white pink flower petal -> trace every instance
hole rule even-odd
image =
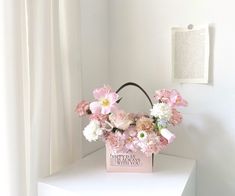
[[[168,140],[168,143],[172,143],[176,137],[176,136],[167,129],[164,128],[160,130],[160,134],[166,139]]]

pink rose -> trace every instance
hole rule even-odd
[[[122,130],[126,130],[130,125],[133,121],[131,119],[129,114],[124,112],[124,111],[119,110],[117,111],[115,112],[117,113],[112,113],[109,117],[110,122],[115,126],[113,127],[115,127]]]

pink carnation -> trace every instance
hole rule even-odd
[[[159,153],[165,144],[161,143],[160,136],[159,136],[154,132],[150,132],[149,134],[148,132],[147,139],[142,141],[140,139],[139,142],[137,144],[141,152],[142,151],[146,156],[150,156],[154,153]]]
[[[128,153],[128,151],[133,152],[137,152],[138,148],[138,146],[136,146],[136,144],[137,138],[135,137],[129,137],[126,141],[125,148]]]
[[[183,99],[179,92],[178,91],[173,89],[174,90],[161,89],[163,90],[156,91],[155,94],[154,98],[158,101],[160,101],[169,105],[173,107],[178,106],[187,106],[187,101]]]
[[[147,143],[143,143],[140,150],[147,156],[149,157],[150,156],[154,153],[156,154],[158,153],[165,148],[168,144],[168,142],[164,137],[160,136],[159,136],[152,134],[153,135],[149,136],[149,142]]]
[[[155,124],[153,123],[153,119],[145,117],[141,117],[141,118],[137,120],[136,125],[136,129],[139,131],[143,130],[147,132],[153,131],[155,127]]]
[[[137,150],[133,142],[127,142],[125,146],[127,152],[137,152]]]
[[[107,120],[108,116],[109,115],[97,114],[91,114],[89,117],[90,120],[104,121]]]
[[[83,115],[87,114],[87,112],[89,109],[89,102],[88,102],[84,100],[79,103],[78,104],[76,107],[76,110],[75,110],[78,114],[80,116],[85,116]]]
[[[174,107],[172,110],[172,115],[170,121],[171,124],[175,126],[176,125],[182,122],[182,116],[180,112],[178,112]]]
[[[147,145],[143,148],[140,150],[148,157],[150,157],[153,153],[157,153],[156,154],[160,152],[160,150],[159,146],[155,144],[150,144],[152,145]]]
[[[163,90],[159,90],[155,92],[154,98],[158,101],[160,101],[164,103],[169,103],[170,101],[171,91],[166,89],[161,89]]]
[[[137,134],[136,127],[133,125],[131,125],[131,127],[130,125],[125,133],[126,133],[126,139],[127,137],[125,147],[127,151],[136,152],[138,150],[138,146],[136,146],[136,142],[137,143],[139,139],[137,138]]]
[[[90,116],[89,114],[89,119],[92,120],[96,120],[100,122],[102,126],[108,118],[108,115],[98,114],[91,114]]]
[[[176,90],[171,90],[171,95],[170,99],[172,104],[172,106],[187,106],[187,101],[183,99],[179,92]]]
[[[119,132],[114,132],[116,133],[111,133],[107,136],[106,141],[110,146],[114,152],[123,152],[125,145],[126,135]]]

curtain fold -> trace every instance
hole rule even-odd
[[[9,196],[37,196],[37,182],[39,178],[52,174],[76,159],[80,158],[81,150],[80,122],[76,116],[74,110],[77,100],[81,98],[81,75],[80,50],[80,29],[79,0],[72,0],[0,0],[0,90],[1,94],[0,103],[0,129],[1,133],[0,142],[0,151],[2,158],[0,165],[0,183],[5,185],[0,187],[0,195]]]

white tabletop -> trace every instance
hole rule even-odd
[[[195,170],[195,160],[160,154],[156,155],[155,158],[153,173],[108,173],[105,169],[105,153],[104,148],[91,154],[66,168],[62,171],[58,173],[41,180],[38,185],[39,196],[85,196],[89,195],[102,196],[108,195],[112,196],[121,195],[141,195],[146,194],[146,196],[181,196],[185,190],[192,174]]]

